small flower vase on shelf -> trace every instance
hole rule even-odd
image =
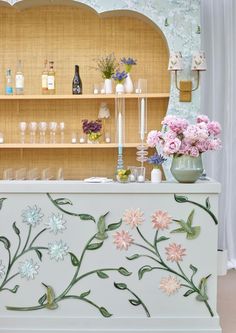
[[[105,93],[107,94],[111,94],[112,92],[112,79],[105,79],[104,84]]]
[[[162,180],[162,170],[161,172],[160,168],[156,167],[154,167],[151,172],[151,182],[154,183],[160,183]]]
[[[134,89],[133,83],[131,78],[130,73],[127,73],[127,77],[124,82],[124,87],[125,93],[132,93]]]
[[[116,93],[120,94],[123,93],[124,93],[124,85],[122,83],[118,83],[116,86]]]

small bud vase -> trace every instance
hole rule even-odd
[[[111,94],[112,92],[112,79],[105,79],[104,84],[105,93],[107,94]]]
[[[135,90],[134,89],[133,83],[131,78],[130,73],[127,73],[127,76],[125,80],[124,85],[125,93],[131,93]]]
[[[162,180],[162,172],[158,167],[154,167],[151,172],[151,182],[154,183],[160,183]]]
[[[120,94],[123,93],[124,93],[124,85],[122,83],[118,83],[116,86],[116,93]]]

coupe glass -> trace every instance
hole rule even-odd
[[[30,138],[30,142],[31,144],[35,144],[36,143],[36,139],[37,123],[35,122],[30,122],[29,124]]]
[[[27,123],[22,121],[23,122],[19,122],[20,138],[20,143],[24,144],[25,142],[25,135],[27,127]]]
[[[57,122],[49,122],[50,138],[50,143],[55,144],[56,142],[56,134],[57,126]]]
[[[46,137],[47,123],[45,122],[39,122],[39,141],[41,144],[45,144],[46,142]]]

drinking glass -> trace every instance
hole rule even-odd
[[[26,173],[26,168],[19,168],[21,169],[17,169],[15,172],[15,180],[24,180],[26,179],[26,175],[27,171]]]
[[[13,180],[14,178],[14,172],[12,168],[6,168],[8,169],[4,169],[3,172],[3,179],[6,180]]]
[[[77,142],[77,133],[76,132],[72,132],[71,138],[71,142],[72,144],[76,144]],[[79,142],[82,143],[84,142]]]
[[[56,134],[57,126],[57,122],[49,122],[50,138],[50,143],[55,144],[56,142]]]
[[[37,123],[35,122],[30,122],[29,124],[30,138],[30,142],[31,144],[35,144],[36,143],[36,139]]]
[[[33,169],[29,169],[27,172],[27,179],[30,180],[39,180],[40,178],[40,176],[39,169],[35,168],[31,168]]]
[[[60,134],[60,140],[63,145],[64,142],[64,137],[65,123],[64,122],[60,122],[59,124]]]
[[[41,144],[45,144],[46,142],[46,137],[47,123],[45,122],[39,122],[39,137],[40,135],[39,141]]]
[[[64,180],[64,175],[63,168],[59,168],[57,171],[56,179],[59,180]]]
[[[25,135],[27,127],[27,123],[22,121],[23,122],[19,122],[20,136],[20,143],[24,144],[25,142]]]
[[[50,168],[46,168],[42,170],[42,174],[41,179],[44,180],[50,180],[54,179],[54,173],[52,169]]]
[[[130,169],[131,173],[130,172],[129,178],[130,182],[136,182],[137,180],[137,167],[135,166],[128,166],[128,169]]]
[[[145,167],[137,167],[137,182],[141,182],[139,183],[145,182]]]

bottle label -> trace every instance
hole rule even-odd
[[[48,89],[50,90],[54,90],[55,88],[55,77],[53,76],[48,76],[48,81],[47,79],[48,83]]]
[[[77,86],[73,86],[73,94],[81,94],[82,93],[81,88],[79,85],[75,85]]]
[[[15,80],[16,79],[15,85],[16,83],[16,89],[23,89],[24,87],[24,76],[21,74],[16,74]]]
[[[42,77],[42,88],[47,89],[48,87],[48,75],[47,74],[43,74]]]

